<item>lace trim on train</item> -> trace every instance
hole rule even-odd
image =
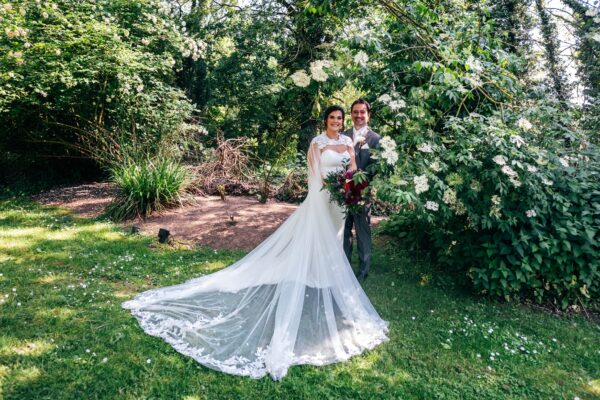
[[[256,348],[255,359],[251,360],[242,356],[233,356],[225,360],[218,360],[204,353],[205,349],[193,347],[182,339],[187,332],[195,334],[201,326],[205,326],[209,321],[205,319],[194,322],[179,320],[154,313],[141,311],[133,309],[132,313],[138,320],[140,325],[147,334],[162,338],[180,353],[191,357],[203,365],[229,374],[245,376],[257,379],[270,374],[274,380],[279,380],[286,376],[289,366],[308,364],[318,366],[344,361],[389,340],[387,336],[388,328],[387,322],[381,320],[379,324],[369,323],[372,332],[367,332],[357,324],[353,326],[355,335],[360,338],[360,343],[344,344],[347,348],[344,355],[337,357],[327,357],[321,354],[297,356],[292,353],[283,358],[286,362],[281,364],[268,367],[266,361],[270,348],[269,346]],[[176,335],[173,328],[179,331]],[[216,319],[209,320],[214,323]]]

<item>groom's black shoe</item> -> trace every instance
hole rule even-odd
[[[357,275],[357,278],[360,283],[364,282],[367,278],[368,276],[368,272],[363,272],[365,271],[361,272]]]

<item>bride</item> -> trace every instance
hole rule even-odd
[[[123,304],[124,308],[130,309],[146,333],[163,338],[178,351],[193,358],[205,366],[227,373],[259,378],[269,374],[276,380],[283,378],[290,366],[301,364],[323,365],[346,360],[387,340],[387,322],[381,319],[354,276],[342,246],[344,221],[342,209],[329,201],[328,193],[322,190],[322,178],[332,171],[340,171],[349,160],[351,168],[356,168],[351,138],[341,135],[345,113],[340,106],[330,106],[323,115],[326,131],[312,140],[308,155],[309,187],[307,198],[289,218],[268,238],[242,259],[225,269],[178,285],[150,290]]]

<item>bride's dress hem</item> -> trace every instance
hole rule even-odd
[[[160,338],[170,345],[178,352],[193,359],[205,367],[219,372],[223,372],[232,375],[247,377],[254,379],[261,379],[268,375],[275,381],[281,380],[286,376],[289,367],[301,365],[323,366],[343,362],[348,360],[353,357],[373,349],[379,345],[388,341],[388,325],[387,321],[381,321],[380,334],[375,337],[371,338],[370,342],[362,346],[358,347],[344,356],[336,359],[321,359],[317,356],[311,357],[301,357],[296,360],[292,359],[291,363],[283,366],[283,370],[275,371],[270,371],[261,359],[251,362],[245,369],[212,359],[211,357],[198,355],[197,349],[191,347],[183,341],[179,340],[165,332],[161,332],[143,323],[145,312],[131,308],[130,311],[137,319],[144,332],[149,335]],[[127,303],[134,303],[136,299],[123,303],[123,307],[128,310]],[[266,353],[266,349],[259,349],[258,352]]]

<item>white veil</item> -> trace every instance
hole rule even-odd
[[[313,142],[308,154],[309,176],[309,191],[306,199],[290,217],[268,238],[239,261],[220,271],[173,286],[151,290],[140,294],[134,299],[122,304],[137,317],[142,328],[149,334],[163,338],[178,351],[193,358],[207,367],[233,374],[259,378],[269,374],[276,380],[286,375],[289,366],[299,364],[321,365],[345,360],[386,340],[387,323],[380,318],[357,281],[343,251],[341,237],[343,215],[337,206],[330,203],[326,192],[321,190],[322,158],[319,148]]]

